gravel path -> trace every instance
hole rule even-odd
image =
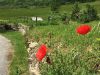
[[[9,51],[11,48],[11,44],[9,40],[1,35],[0,36],[0,75],[7,75],[8,67],[8,62],[7,58]]]

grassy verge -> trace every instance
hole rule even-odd
[[[27,62],[28,56],[27,51],[26,51],[24,37],[18,32],[14,32],[11,31],[3,33],[4,37],[5,36],[9,39],[10,39],[14,48],[14,56],[10,66],[10,74],[8,75],[29,75],[28,72],[28,60]]]

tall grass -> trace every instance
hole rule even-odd
[[[73,22],[68,25],[60,25],[52,26],[54,25],[44,26],[40,26],[36,27],[32,30],[30,30],[30,36],[31,34],[34,38],[34,40],[39,41],[40,45],[42,43],[46,43],[49,48],[50,52],[50,55],[47,55],[50,57],[52,64],[50,65],[46,63],[41,63],[40,66],[42,67],[40,67],[42,75],[99,75],[100,73],[98,67],[95,66],[99,64],[100,64],[100,56],[99,45],[100,41],[97,41],[96,38],[99,38],[100,33],[99,32],[98,21],[94,21],[90,23],[87,24],[91,25],[92,29],[89,34],[82,36],[84,35],[78,35],[76,32],[76,27],[81,24],[74,22]],[[51,35],[51,38],[48,37]],[[60,46],[59,48],[57,47]]]

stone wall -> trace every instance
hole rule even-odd
[[[18,25],[12,24],[14,23],[8,23],[10,24],[2,23],[4,24],[0,24],[0,31],[4,30],[2,31],[6,30],[4,31],[9,30],[14,30],[14,31],[18,30]]]

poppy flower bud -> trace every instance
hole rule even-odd
[[[47,50],[46,46],[45,45],[41,45],[36,54],[36,57],[38,61],[42,61],[42,59],[46,56]]]
[[[78,27],[77,26],[76,32],[79,34],[84,35],[88,33],[91,29],[92,28],[88,25],[82,25]]]
[[[51,64],[51,61],[48,55],[46,58],[46,62],[49,64]]]

